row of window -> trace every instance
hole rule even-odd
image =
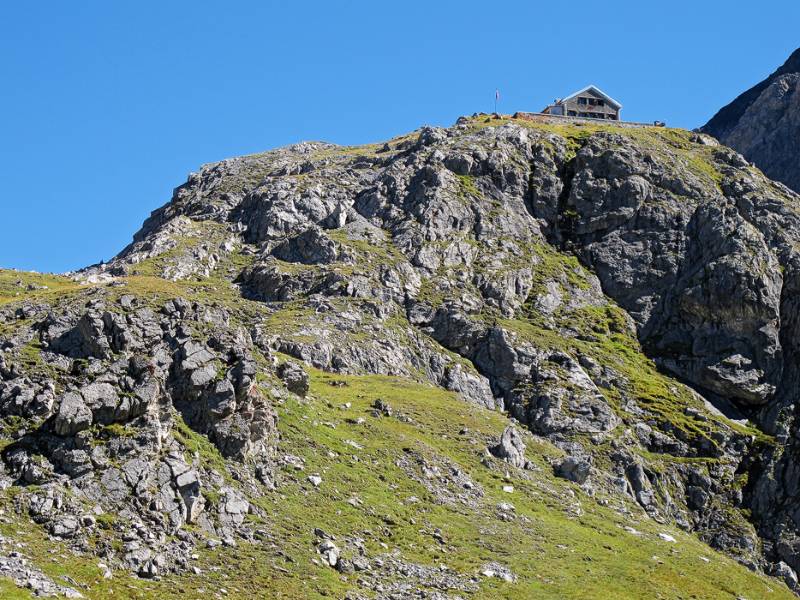
[[[605,104],[603,99],[590,98],[584,97],[578,97],[577,103],[581,105],[598,106],[604,106]]]
[[[567,112],[567,116],[586,118],[604,119],[613,120],[617,120],[616,115],[612,114],[599,113],[595,112],[579,112],[570,110]]]

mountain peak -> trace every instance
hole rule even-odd
[[[711,135],[742,153],[772,178],[782,182],[796,190],[800,190],[800,153],[796,142],[800,137],[800,49],[794,51],[784,64],[767,78],[742,94],[718,112],[701,130]]]

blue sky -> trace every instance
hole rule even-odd
[[[549,101],[593,82],[624,104],[623,117],[630,120],[664,120],[670,125],[691,128],[701,125],[720,107],[777,68],[799,44],[800,3],[795,0],[753,4],[704,0],[663,2],[574,0],[570,2],[326,1],[311,2],[99,1],[63,2],[51,1],[5,3],[0,23],[0,266],[58,272],[108,259],[125,246],[149,212],[168,201],[174,188],[201,164],[303,140],[324,140],[344,144],[375,142],[428,124],[450,125],[459,115],[491,110],[495,87],[501,90],[500,112],[540,109]]]

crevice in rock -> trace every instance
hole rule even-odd
[[[783,366],[780,380],[771,401],[761,410],[755,418],[760,427],[770,435],[774,435],[783,441],[787,437],[793,421],[797,420],[798,410],[795,403],[798,378],[798,366],[800,362],[793,333],[797,329],[787,325],[793,321],[798,323],[796,294],[787,283],[787,279],[794,274],[782,273],[781,288],[779,303],[779,317],[778,338],[782,350]]]
[[[561,189],[556,198],[543,198],[544,202],[537,202],[536,191],[541,186],[537,179],[537,169],[542,167],[541,161],[534,159],[529,161],[528,184],[523,200],[526,210],[535,219],[546,222],[548,229],[545,233],[548,241],[557,248],[561,249],[568,238],[574,219],[566,219],[568,202],[572,189],[572,183],[577,171],[576,160],[578,151],[586,144],[586,140],[581,140],[575,154],[567,158],[558,166],[559,157],[554,156],[553,160],[557,166],[556,174],[561,183]]]
[[[576,157],[572,157],[571,159],[564,163],[559,172],[559,176],[563,183],[563,187],[558,197],[557,210],[552,229],[553,243],[557,248],[569,249],[574,239],[574,230],[577,214],[568,208],[568,204],[572,189],[573,180],[576,174]]]

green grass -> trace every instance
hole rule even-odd
[[[41,355],[41,346],[38,340],[34,340],[19,347],[14,354],[14,360],[24,368],[25,372],[31,374],[49,378],[53,378],[56,372],[55,368],[44,361]]]
[[[0,598],[7,600],[27,600],[35,598],[32,592],[26,589],[17,587],[11,579],[0,577]]]
[[[330,569],[312,567],[309,577],[308,562],[313,556],[313,526],[319,526],[338,536],[355,535],[364,537],[370,555],[384,553],[380,541],[401,552],[405,559],[433,566],[442,562],[465,575],[474,575],[485,563],[496,559],[520,576],[516,584],[484,579],[476,598],[587,598],[592,597],[637,598],[677,597],[726,598],[735,593],[761,597],[771,585],[775,597],[791,597],[780,584],[766,582],[688,535],[659,527],[645,518],[633,524],[646,535],[637,539],[620,528],[630,521],[576,490],[572,484],[551,477],[548,460],[560,451],[527,435],[528,455],[541,470],[534,474],[513,472],[509,480],[516,490],[510,495],[502,491],[504,468],[490,469],[481,464],[484,446],[497,437],[507,423],[501,414],[465,405],[452,393],[400,379],[376,376],[339,376],[313,372],[310,401],[289,400],[280,410],[282,450],[305,457],[307,469],[295,477],[290,471],[278,497],[267,495],[261,501],[270,531],[287,542],[284,548],[295,560],[286,579],[310,577],[308,593],[339,596],[354,583],[331,576]],[[475,508],[438,504],[432,494],[395,464],[408,447],[434,463],[439,459],[466,472],[486,493]],[[380,396],[411,421],[369,417],[369,406]],[[511,523],[497,520],[495,505],[508,500],[516,506],[517,519]],[[324,482],[317,490],[304,483],[306,473],[319,472]],[[675,547],[655,537],[659,531],[668,531],[681,541]],[[425,533],[439,527],[448,542],[444,548]],[[584,513],[576,517],[570,510],[570,494],[576,493]],[[368,509],[352,507],[346,500],[356,495]],[[364,425],[349,424],[357,416],[367,417]],[[422,501],[414,505],[404,502],[413,495]],[[712,562],[706,565],[698,556],[708,556]],[[355,441],[364,450],[356,450],[348,441]]]
[[[187,425],[179,413],[175,413],[173,416],[174,423],[172,432],[174,437],[183,447],[188,454],[187,461],[191,464],[193,455],[197,454],[200,458],[201,463],[204,467],[212,469],[221,474],[226,474],[228,471],[224,458],[215,445],[204,435],[196,432]]]
[[[465,198],[469,197],[474,198],[480,198],[481,195],[475,184],[475,178],[469,175],[458,175],[459,185],[459,195]]]
[[[31,300],[44,302],[53,300],[65,294],[79,290],[82,286],[68,277],[58,275],[19,271],[7,269],[0,269],[0,305],[25,300]],[[29,285],[33,289],[28,289]]]
[[[348,233],[346,229],[334,229],[326,231],[326,235],[335,241],[354,250],[358,256],[359,264],[366,265],[377,262],[382,265],[390,266],[400,261],[405,259],[404,255],[392,244],[390,240],[380,240],[376,243],[363,239],[357,238]],[[353,266],[346,265],[351,271]]]
[[[112,424],[102,426],[100,425],[95,425],[91,428],[94,436],[94,441],[99,443],[113,439],[124,438],[134,438],[137,432],[136,428],[127,426],[121,423],[110,423]]]
[[[316,566],[313,527],[321,527],[341,540],[347,536],[363,537],[371,558],[397,549],[405,560],[433,566],[443,564],[466,577],[475,576],[486,562],[496,561],[510,568],[519,578],[515,584],[479,577],[479,591],[462,595],[473,598],[612,599],[657,598],[794,598],[782,584],[756,575],[687,534],[651,522],[636,506],[627,505],[633,516],[624,516],[611,508],[621,500],[617,499],[604,506],[569,482],[554,478],[548,461],[560,455],[560,450],[526,433],[527,455],[537,466],[537,471],[512,471],[506,480],[504,464],[491,469],[483,464],[485,446],[497,438],[508,422],[502,414],[462,403],[453,393],[398,378],[378,376],[342,376],[313,371],[310,399],[291,398],[279,407],[280,454],[296,454],[306,459],[305,471],[281,470],[278,490],[254,501],[262,512],[255,518],[278,545],[241,543],[235,548],[199,549],[202,576],[185,574],[160,581],[143,581],[117,570],[112,580],[103,580],[92,556],[73,556],[60,542],[48,540],[40,528],[21,522],[0,525],[0,532],[26,544],[26,551],[51,578],[69,574],[87,598],[205,598],[225,587],[230,598],[308,598],[341,597],[349,590],[358,590],[357,575],[342,575],[328,567]],[[438,503],[435,495],[396,463],[410,452],[442,467],[455,466],[485,492],[473,505]],[[196,435],[178,421],[176,429],[182,443],[216,468],[222,468],[221,458],[203,436]],[[370,416],[370,405],[380,397],[408,419]],[[514,521],[499,520],[495,506],[500,502],[510,502],[516,507]],[[315,489],[304,478],[317,471],[324,478],[321,486]],[[5,582],[6,598],[29,598]],[[656,536],[665,531],[679,539],[677,545],[664,542]],[[436,527],[442,530],[446,543],[441,545],[429,535]],[[621,528],[631,524],[644,535],[635,537]],[[357,509],[346,501],[355,496],[363,502]],[[501,491],[506,484],[514,485],[513,495]],[[357,417],[367,418],[364,424],[354,424]]]

